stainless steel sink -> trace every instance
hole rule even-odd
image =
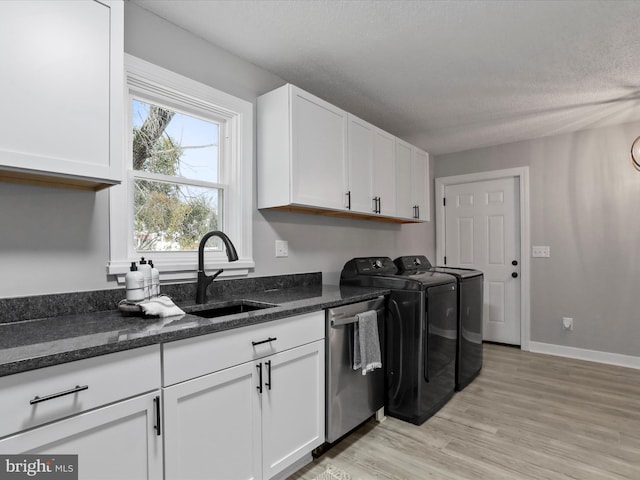
[[[235,314],[248,312],[275,307],[278,305],[273,304],[256,302],[243,300],[238,300],[240,301],[228,302],[215,306],[197,305],[188,309],[187,313],[204,318],[215,318]]]

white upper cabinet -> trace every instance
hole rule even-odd
[[[412,167],[414,152],[419,150],[372,125],[294,86],[289,84],[258,97],[257,136],[258,208],[273,208],[379,220],[400,223],[422,222],[428,213],[428,192],[418,188],[418,184],[427,184],[428,177],[414,179],[412,175],[422,175],[426,172],[422,164]],[[413,194],[413,190],[420,191],[420,198]],[[427,159],[426,167],[428,175],[428,154]]]
[[[395,168],[395,137],[376,127],[374,133],[373,164],[373,195],[376,200],[377,206],[377,212],[381,215],[395,217],[397,213],[396,210],[396,184],[395,179],[396,175]]]
[[[419,149],[414,147],[412,151],[412,173],[411,190],[413,198],[412,202],[415,207],[415,214],[414,218],[427,221],[430,220],[429,199],[430,186],[429,179],[429,154]]]
[[[347,126],[347,113],[316,97],[292,85],[286,85],[258,98],[258,208],[278,207],[290,205],[345,210],[346,192],[345,181],[346,176]]]
[[[347,207],[351,211],[370,214],[375,213],[374,196],[372,192],[373,186],[374,135],[375,127],[353,115],[349,115],[348,120],[348,182]]]
[[[396,139],[395,149],[396,171],[396,212],[399,217],[408,218],[413,218],[414,214],[413,204],[413,200],[410,186],[412,182],[411,175],[411,168],[412,146],[406,142]]]
[[[347,199],[351,211],[366,214],[375,214],[392,217],[396,214],[394,149],[395,137],[383,131],[377,127],[349,114],[348,143],[348,184],[349,188]]]
[[[3,93],[2,108],[2,128],[0,132],[0,180],[14,181],[97,190],[120,182],[122,175],[122,113],[123,5],[121,1],[70,0],[66,1],[42,1],[0,2],[0,44],[6,46],[0,50],[0,62],[3,66],[3,73],[0,77],[0,89]]]
[[[426,221],[430,220],[429,211],[429,154],[397,138],[395,147],[396,187],[396,200],[397,216],[418,221]]]

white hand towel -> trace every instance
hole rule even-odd
[[[185,312],[177,306],[174,303],[168,296],[159,296],[143,302],[138,303],[146,315],[165,317],[185,314]]]
[[[377,321],[377,314],[374,310],[356,314],[358,321],[354,324],[353,365],[353,370],[361,369],[363,375],[375,369],[382,368],[380,343],[379,339]]]

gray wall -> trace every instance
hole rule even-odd
[[[630,144],[640,133],[640,122],[615,126],[439,156],[435,160],[435,177],[443,177],[468,173],[524,166],[530,166],[530,183],[531,245],[550,245],[551,258],[531,258],[531,341],[636,356],[640,355],[640,297],[636,291],[640,278],[640,173],[632,168],[629,158]],[[561,320],[562,316],[574,317],[574,331],[562,331]]]
[[[116,282],[106,276],[109,244],[108,191],[92,193],[0,183],[0,298],[75,291],[84,291],[117,287]],[[353,256],[379,255],[394,256],[421,252],[433,257],[435,251],[433,222],[403,226],[358,220],[343,219],[279,212],[259,211],[254,208],[253,220],[254,256],[256,267],[252,275],[257,276],[315,271],[323,271],[325,283],[336,283],[343,263]],[[244,61],[161,19],[132,4],[125,2],[125,51],[133,55],[254,103],[259,95],[285,83],[283,79]],[[275,258],[275,238],[289,241],[289,258]]]

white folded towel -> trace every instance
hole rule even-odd
[[[139,305],[146,315],[165,317],[185,314],[185,312],[177,306],[174,303],[168,296],[159,296],[146,301],[140,302]]]
[[[358,321],[354,324],[353,347],[353,370],[361,369],[363,375],[375,369],[382,368],[380,343],[378,333],[377,314],[374,310],[356,314]]]

